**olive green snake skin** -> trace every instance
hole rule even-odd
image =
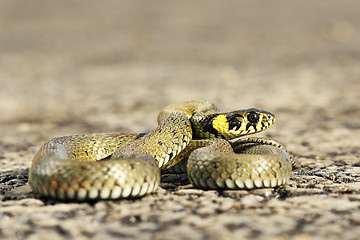
[[[286,183],[290,176],[294,163],[291,156],[281,144],[271,139],[247,137],[230,143],[228,140],[255,133],[266,129],[274,123],[275,117],[271,112],[255,109],[247,109],[222,114],[215,105],[205,101],[188,101],[167,106],[158,115],[158,127],[146,134],[106,133],[78,135],[55,138],[43,145],[33,160],[29,175],[29,181],[34,191],[45,197],[63,200],[74,200],[78,201],[140,197],[156,191],[160,182],[161,171],[175,172],[186,171],[191,184],[196,188],[207,189],[249,189],[267,187],[276,187]]]

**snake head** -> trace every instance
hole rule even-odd
[[[223,138],[228,140],[255,133],[262,131],[270,127],[275,121],[275,115],[267,111],[254,108],[249,109],[241,110],[225,113],[212,114],[208,116],[202,121],[202,125],[204,130],[203,136],[200,138]]]

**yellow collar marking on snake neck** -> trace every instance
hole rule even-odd
[[[219,133],[221,134],[227,132],[229,129],[229,124],[228,120],[225,115],[218,115],[218,116],[214,118],[212,124],[213,124],[213,128]]]

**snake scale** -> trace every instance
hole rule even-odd
[[[53,139],[43,145],[33,160],[29,175],[29,182],[34,191],[45,197],[63,200],[73,200],[80,201],[140,197],[156,191],[160,182],[161,171],[176,172],[186,171],[190,182],[195,188],[206,189],[249,189],[267,187],[276,187],[286,183],[290,176],[294,163],[291,156],[281,144],[271,139],[249,137],[241,138],[236,141],[229,140],[265,130],[274,123],[275,117],[272,113],[254,108],[225,113],[221,113],[215,105],[206,101],[188,101],[170,105],[161,110],[158,117],[158,126],[147,134],[106,133],[66,136]]]

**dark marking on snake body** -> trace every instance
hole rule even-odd
[[[132,170],[136,168],[135,167],[133,163],[131,163],[129,164]]]
[[[242,115],[238,114],[232,114],[234,115],[226,116],[227,121],[229,124],[229,130],[231,130],[235,128],[235,130],[237,130],[241,128],[242,124],[242,122],[237,118],[245,118]]]
[[[251,123],[247,123],[246,127],[246,131],[249,131],[249,129],[251,126],[255,126]]]

